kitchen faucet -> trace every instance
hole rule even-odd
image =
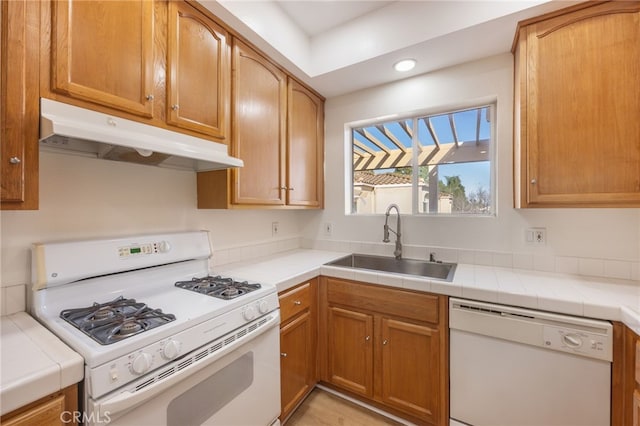
[[[389,235],[389,231],[393,232],[396,236],[394,255],[396,259],[400,259],[402,255],[401,232],[401,222],[399,208],[396,204],[390,204],[386,211],[386,215],[384,227],[384,231],[383,242],[390,242]],[[389,227],[388,223],[390,212],[394,207],[397,213],[397,225],[395,231]]]

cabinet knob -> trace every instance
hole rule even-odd
[[[301,301],[297,300],[295,302],[294,300],[294,305],[298,306],[301,305]]]
[[[177,111],[179,109],[179,105],[178,104],[174,104],[171,108],[173,111]]]
[[[285,186],[282,186],[278,189],[282,190],[286,190],[289,189]]]
[[[534,179],[531,179],[530,183],[534,185],[538,182],[537,181],[534,177]]]
[[[12,157],[9,159],[9,163],[12,164],[19,164],[21,163],[21,159],[18,157]]]
[[[282,352],[280,355],[282,356],[280,357],[286,358],[287,357],[287,353]]]
[[[288,188],[288,190],[293,191],[294,189],[295,188],[292,187]]]
[[[389,344],[388,343],[388,340],[386,339],[385,339],[382,344],[385,345]]]
[[[150,94],[146,96],[146,100],[148,101],[152,101],[154,100],[154,96],[151,94]]]
[[[365,341],[369,341],[370,340],[370,336],[366,336],[365,339]]]

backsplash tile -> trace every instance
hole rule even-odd
[[[0,288],[1,296],[0,315],[4,316],[9,315],[26,310],[26,285],[17,285]]]

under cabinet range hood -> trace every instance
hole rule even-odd
[[[164,129],[70,105],[48,99],[41,98],[40,137],[41,146],[53,149],[64,149],[70,152],[111,160],[131,162],[141,164],[199,171],[209,171],[243,166],[243,160],[229,156],[226,145]]]

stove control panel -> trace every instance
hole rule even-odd
[[[265,317],[278,311],[279,305],[277,293],[273,292],[258,299],[246,303],[228,312],[192,326],[185,330],[159,340],[97,367],[90,369],[90,378],[87,382],[90,387],[89,392],[93,398],[97,398],[115,389],[139,379],[143,380],[146,375],[169,363],[174,362],[184,356],[223,335],[241,327],[252,321],[259,321],[261,317]],[[161,331],[163,326],[156,329]]]
[[[118,255],[120,259],[125,259],[147,255],[162,253],[168,253],[171,249],[171,244],[167,241],[160,241],[151,243],[137,244],[131,245],[118,247]]]

